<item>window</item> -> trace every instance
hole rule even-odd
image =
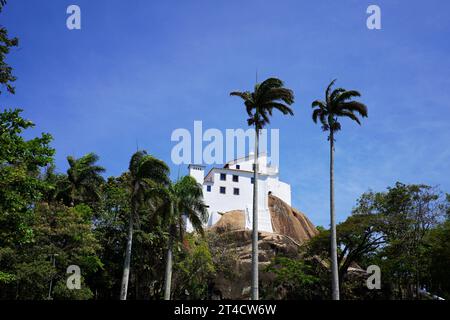
[[[236,169],[240,170],[238,169],[240,169],[240,165],[236,165]]]
[[[233,175],[233,182],[239,182],[239,176],[237,175]]]
[[[225,173],[221,173],[220,176],[220,180],[222,181],[226,181],[226,174]]]
[[[226,188],[224,187],[220,187],[220,192],[221,194],[225,194],[226,192]]]
[[[239,188],[234,188],[233,191],[234,196],[235,195],[239,195]]]
[[[254,177],[252,177],[251,180],[251,184],[254,184]]]
[[[207,187],[207,192],[211,192],[211,187],[209,184]]]
[[[256,165],[254,164],[252,164],[252,171],[256,171],[255,170]]]

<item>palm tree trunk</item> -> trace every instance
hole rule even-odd
[[[173,253],[172,255],[173,247],[173,237],[172,232],[170,232],[169,241],[166,260],[165,281],[164,296],[164,300],[170,300],[171,292],[172,267],[173,261],[172,262]]]
[[[252,241],[252,277],[251,294],[252,300],[259,300],[259,291],[258,284],[259,280],[258,251],[258,172],[259,168],[258,164],[259,150],[259,130],[257,127],[255,130],[255,142],[254,165],[254,172],[253,179],[254,177],[253,194],[253,202]]]
[[[125,259],[124,263],[122,280],[121,287],[120,300],[126,300],[127,298],[127,294],[129,278],[130,271],[131,253],[132,248],[133,230],[133,217],[134,211],[133,209],[130,215],[129,222],[128,237],[125,255]]]
[[[339,300],[339,283],[337,255],[337,242],[336,229],[335,214],[334,191],[334,135],[331,129],[330,136],[330,216],[331,238],[331,261],[332,283],[332,300]]]
[[[173,261],[173,249],[174,231],[174,227],[173,225],[169,225],[169,240],[167,253],[166,260],[165,281],[164,294],[164,300],[170,300],[171,292],[172,269]],[[175,205],[171,204],[170,209],[170,213],[169,217],[173,219],[174,213],[174,206]]]

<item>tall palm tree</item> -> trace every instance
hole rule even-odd
[[[120,300],[126,300],[128,287],[130,269],[133,234],[135,220],[138,216],[139,212],[144,204],[148,201],[155,200],[156,196],[154,192],[152,192],[155,184],[160,185],[168,185],[169,181],[169,168],[164,162],[149,155],[144,151],[137,151],[132,157],[129,164],[130,182],[130,191],[131,195],[130,204],[131,209],[128,226],[128,234],[123,271],[120,296]]]
[[[242,92],[231,92],[230,96],[237,96],[243,99],[248,117],[247,122],[249,126],[254,126],[255,130],[254,170],[253,174],[254,178],[253,193],[252,252],[252,274],[251,295],[253,300],[259,300],[258,285],[258,204],[257,200],[258,190],[258,176],[259,138],[260,130],[270,123],[270,118],[274,109],[279,111],[286,115],[293,115],[293,112],[289,106],[294,103],[294,95],[292,90],[285,88],[283,83],[280,79],[274,78],[269,78],[264,81],[255,85],[253,92],[246,91]]]
[[[331,260],[332,282],[332,300],[339,300],[339,284],[338,273],[337,250],[336,228],[335,215],[334,190],[334,136],[337,131],[341,130],[341,125],[339,121],[339,117],[347,117],[361,125],[361,123],[357,115],[358,114],[362,117],[368,117],[368,112],[367,108],[363,103],[351,100],[355,97],[360,97],[360,92],[353,90],[346,90],[342,88],[338,88],[330,92],[336,80],[335,78],[328,86],[325,93],[325,101],[321,100],[315,100],[312,104],[313,111],[312,118],[315,123],[319,120],[322,125],[323,131],[329,131],[328,139],[330,142],[330,217],[331,239]]]
[[[79,202],[94,201],[100,199],[99,188],[104,180],[101,175],[105,170],[104,168],[96,164],[100,158],[94,153],[90,153],[78,159],[68,155],[67,160],[70,168],[67,171],[67,180],[64,184],[62,192],[69,201],[71,206],[73,206]]]
[[[203,235],[203,224],[207,222],[208,216],[207,207],[203,200],[203,194],[202,187],[192,176],[185,176],[178,181],[167,188],[160,191],[161,206],[157,209],[157,213],[164,217],[168,226],[169,238],[166,261],[164,297],[165,300],[170,300],[171,292],[172,269],[173,261],[173,246],[177,240],[182,240],[184,234],[186,219],[190,221],[195,231]]]

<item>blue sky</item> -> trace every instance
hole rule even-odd
[[[176,128],[193,129],[193,120],[203,120],[203,127],[220,129],[245,127],[245,114],[240,100],[228,96],[229,91],[251,89],[257,69],[260,79],[277,75],[296,93],[295,118],[274,117],[271,128],[280,128],[281,178],[292,185],[293,204],[319,225],[328,225],[329,217],[328,171],[329,149],[325,134],[311,120],[311,101],[323,97],[325,86],[335,77],[339,86],[360,91],[369,109],[369,116],[360,127],[346,120],[337,138],[336,155],[336,208],[339,222],[348,216],[358,197],[368,189],[383,190],[397,181],[436,185],[450,193],[450,77],[450,18],[450,3],[446,1],[345,0],[337,1],[205,1],[108,1],[104,0],[38,1],[13,0],[0,15],[0,23],[9,29],[10,34],[20,38],[20,48],[13,50],[8,59],[17,76],[16,95],[1,95],[1,107],[23,107],[25,116],[38,124],[29,135],[49,132],[54,136],[57,169],[66,171],[66,155],[80,156],[93,150],[98,154],[109,175],[117,175],[126,170],[130,156],[136,149],[136,144],[170,163],[171,133]],[[66,28],[66,9],[71,3],[81,6],[82,30],[70,31]],[[368,4],[379,4],[382,14],[382,30],[367,30],[366,25]],[[172,165],[172,171],[175,176],[179,169]]]

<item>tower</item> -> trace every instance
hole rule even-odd
[[[189,175],[195,178],[196,181],[202,185],[203,185],[204,179],[204,172],[205,166],[201,165],[196,165],[190,164],[188,167],[189,171]]]

